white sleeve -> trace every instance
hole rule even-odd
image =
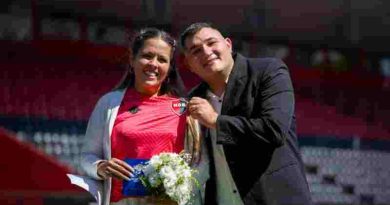
[[[103,147],[105,132],[105,123],[107,123],[107,108],[108,110],[107,101],[107,96],[103,96],[97,103],[90,117],[86,131],[82,148],[81,153],[81,168],[85,171],[87,175],[95,179],[101,179],[97,174],[97,165],[100,161],[104,159]]]

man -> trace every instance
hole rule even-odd
[[[251,59],[232,52],[232,41],[228,38],[223,37],[221,33],[211,25],[206,23],[196,23],[191,25],[182,33],[180,42],[184,52],[185,60],[191,71],[199,76],[204,81],[192,90],[188,105],[190,114],[206,128],[205,135],[206,141],[209,140],[212,165],[211,174],[211,179],[206,188],[206,204],[218,204],[222,205],[237,204],[253,205],[264,204],[270,205],[291,204],[302,205],[311,204],[310,195],[297,143],[295,118],[294,113],[294,93],[287,67],[282,61],[271,58],[261,58]]]

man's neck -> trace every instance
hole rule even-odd
[[[211,92],[220,97],[221,97],[224,92],[226,87],[226,83],[224,81],[220,82],[216,82],[217,80],[212,81],[214,82],[208,83],[208,84],[210,88]]]
[[[232,70],[233,65],[230,67],[223,70],[225,71],[218,73],[216,73],[213,77],[208,80],[207,79],[207,84],[208,84],[212,92],[216,95],[220,97],[221,97],[225,90],[230,74]]]

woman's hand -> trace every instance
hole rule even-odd
[[[121,160],[114,158],[113,158],[109,160],[104,160],[100,162],[97,166],[97,174],[103,179],[107,179],[108,177],[112,177],[116,178],[120,180],[130,180],[130,177],[134,176],[133,175],[133,168],[125,162]]]

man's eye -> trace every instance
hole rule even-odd
[[[197,48],[195,50],[194,48],[191,52],[191,54],[195,55],[199,53],[201,49]]]
[[[216,41],[210,41],[209,43],[208,41],[208,46],[212,46],[216,43],[218,42]]]

